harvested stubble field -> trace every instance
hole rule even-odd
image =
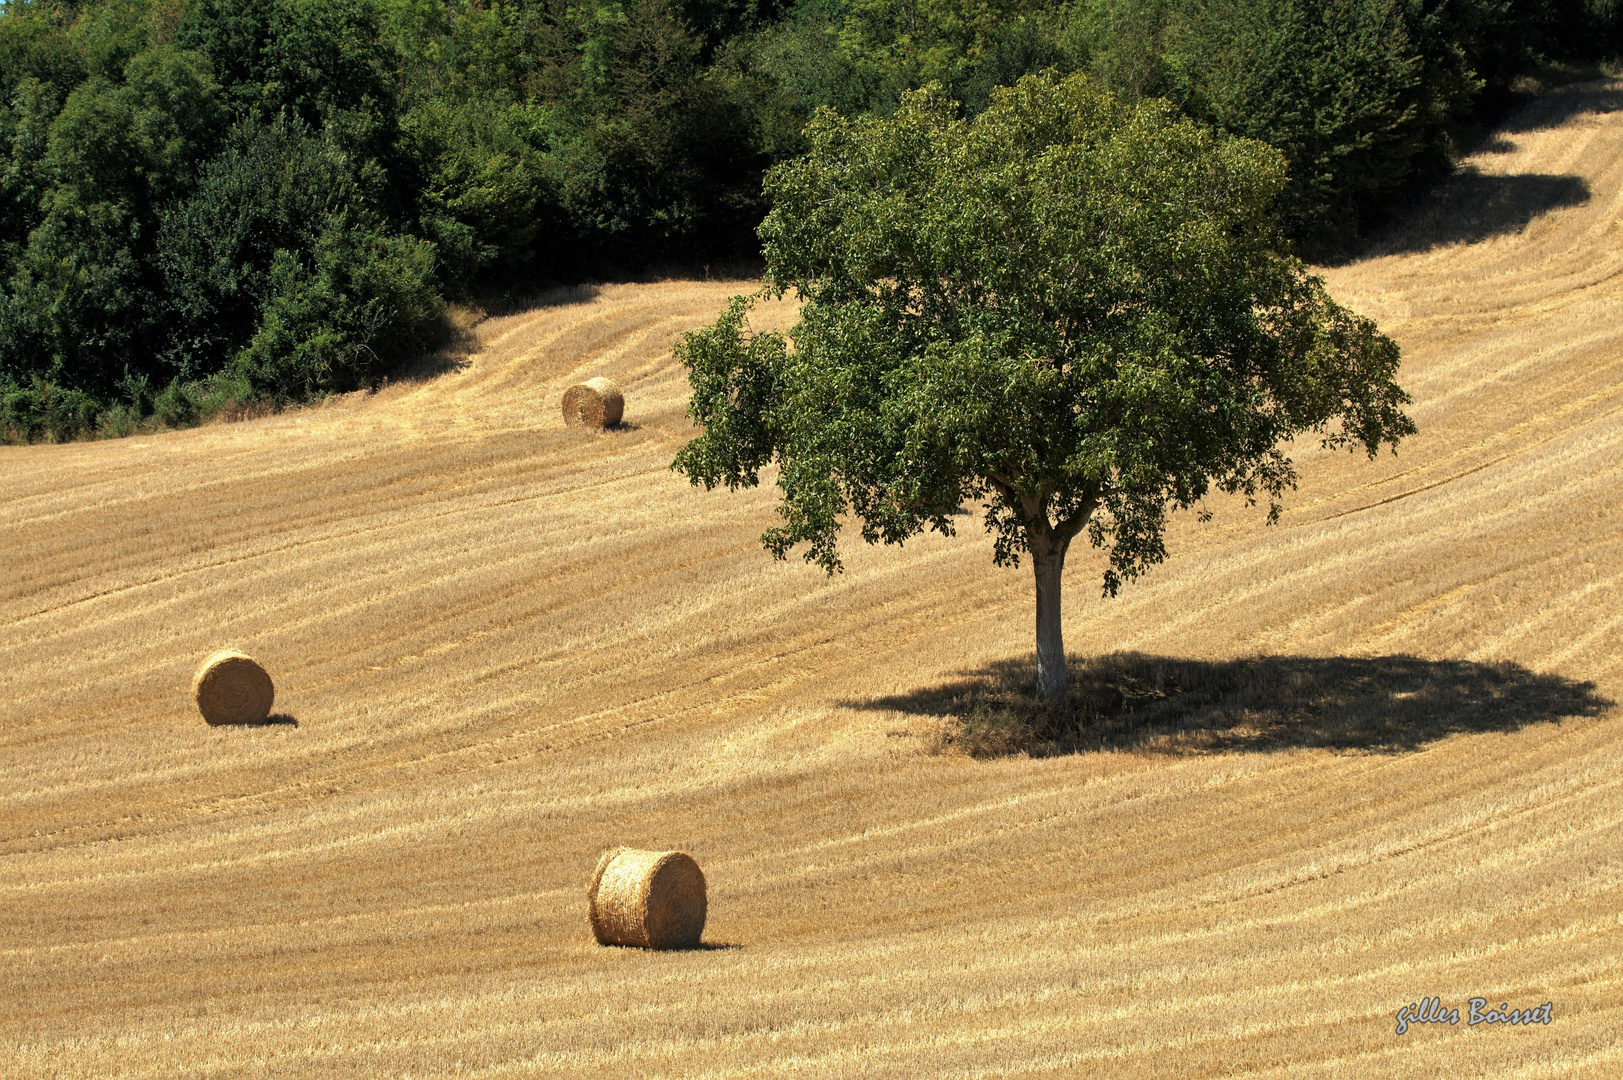
[[[1166,686],[1199,690],[1196,712],[1140,727],[1117,718],[1080,754],[980,758],[931,752],[957,703],[999,690],[1031,649],[1030,573],[994,570],[977,524],[897,550],[851,548],[843,578],[768,559],[755,539],[773,516],[770,492],[704,495],[666,470],[689,431],[672,343],[746,283],[671,282],[577,293],[480,327],[480,348],[461,369],[269,418],[112,442],[0,449],[0,1075],[20,1077],[457,1076],[1615,1076],[1623,1074],[1623,713],[1623,365],[1623,83],[1573,87],[1533,102],[1454,183],[1370,257],[1327,273],[1333,290],[1399,338],[1421,435],[1375,463],[1301,450],[1305,479],[1277,528],[1235,503],[1175,527],[1170,561],[1114,601],[1098,599],[1095,553],[1072,559],[1066,629],[1080,665],[1167,712]],[[618,844],[692,851],[709,880],[708,949],[657,955],[593,945],[583,893],[600,851]],[[277,679],[276,715],[262,728],[206,728],[187,697],[196,662],[226,644],[254,653]],[[1393,1026],[1395,1011],[1425,995],[1554,1008],[1548,1027]],[[558,394],[598,374],[626,388],[628,426],[602,435],[563,428]]]

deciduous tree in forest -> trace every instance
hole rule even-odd
[[[1274,208],[1287,179],[1282,155],[1258,141],[1218,136],[1154,101],[1128,106],[1083,76],[1026,77],[969,122],[938,89],[909,94],[892,118],[817,115],[808,131],[810,152],[771,170],[766,186],[774,207],[763,225],[769,295],[794,290],[804,304],[791,334],[749,332],[747,297],[679,347],[694,391],[689,413],[702,429],[672,465],[705,488],[756,486],[763,469],[776,465],[782,523],[762,538],[776,557],[805,542],[805,557],[834,573],[841,518],[854,514],[866,542],[900,543],[928,529],[951,535],[955,508],[979,500],[999,566],[1029,555],[1035,572],[1038,692],[1046,700],[1066,687],[1060,613],[1062,570],[1070,542],[1083,531],[1109,554],[1106,593],[1163,558],[1167,512],[1196,505],[1213,489],[1269,499],[1272,520],[1297,474],[1281,445],[1304,433],[1372,455],[1414,430],[1395,380],[1400,350],[1370,322],[1339,305],[1284,245]]]

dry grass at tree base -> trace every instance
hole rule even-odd
[[[849,546],[842,577],[764,555],[758,537],[774,521],[772,489],[704,494],[668,469],[691,431],[675,342],[753,282],[662,281],[562,294],[479,323],[470,354],[366,393],[248,421],[113,441],[0,448],[0,1077],[136,1080],[377,1077],[1219,1077],[1617,1077],[1623,1070],[1623,718],[1623,444],[1623,119],[1616,83],[1556,90],[1469,164],[1483,177],[1559,177],[1557,206],[1469,221],[1466,239],[1438,214],[1433,235],[1326,273],[1331,290],[1398,338],[1420,435],[1374,463],[1297,447],[1303,480],[1276,528],[1236,501],[1173,521],[1168,561],[1111,601],[1098,598],[1099,555],[1075,549],[1067,568],[1065,636],[1077,659],[1069,745],[985,756],[929,752],[965,712],[1025,719],[1021,668],[1032,647],[1032,578],[995,569],[976,523],[896,549]],[[691,852],[707,880],[704,948],[663,952],[598,947],[588,927],[586,887],[604,849]],[[258,727],[203,725],[188,689],[199,659],[229,641],[274,673],[277,715]],[[1394,1026],[1397,1010],[1424,996],[1554,1008],[1548,1027]],[[564,390],[600,376],[622,385],[636,421],[602,438],[567,429],[557,407]],[[758,328],[791,322],[786,303],[757,311]]]

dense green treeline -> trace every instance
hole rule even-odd
[[[1284,151],[1293,177],[1281,207],[1288,228],[1309,254],[1322,255],[1347,244],[1384,200],[1415,178],[1447,167],[1461,123],[1503,103],[1514,77],[1544,59],[1591,60],[1616,55],[1623,40],[1623,6],[1616,0],[1075,0],[1068,4],[1011,0],[802,0],[780,24],[735,45],[728,59],[794,99],[796,116],[817,104],[845,111],[888,110],[904,90],[935,80],[973,112],[984,106],[991,88],[1043,67],[1087,71],[1127,98],[1166,97],[1187,113],[1230,133],[1262,139]]]
[[[1345,244],[1395,190],[1446,167],[1458,127],[1537,59],[1610,56],[1619,48],[1619,0],[656,0],[13,0],[0,13],[0,431],[31,437],[125,430],[146,417],[182,425],[228,400],[289,400],[366,385],[439,333],[447,302],[488,297],[530,282],[634,272],[660,263],[717,261],[753,255],[766,167],[802,150],[802,128],[815,109],[889,112],[904,91],[934,81],[976,113],[995,87],[1042,68],[1089,72],[1123,97],[1165,96],[1194,118],[1280,147],[1292,171],[1282,208],[1288,229],[1309,253]]]

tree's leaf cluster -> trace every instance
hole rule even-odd
[[[939,88],[908,94],[889,118],[820,112],[809,128],[810,152],[768,173],[773,208],[762,227],[769,291],[802,297],[801,320],[790,336],[748,333],[744,299],[678,350],[694,385],[692,415],[703,431],[676,459],[676,467],[704,486],[753,486],[766,466],[776,465],[783,522],[765,541],[778,556],[803,542],[808,559],[835,570],[841,520],[854,515],[867,542],[899,543],[927,529],[951,534],[953,512],[965,502],[984,501],[998,563],[1012,563],[1038,539],[1063,546],[1084,527],[1110,554],[1106,591],[1161,559],[1167,511],[1197,504],[1214,488],[1272,502],[1294,483],[1294,467],[1279,447],[1310,431],[1326,445],[1374,452],[1412,431],[1395,377],[1400,351],[1368,321],[1342,308],[1284,247],[1275,208],[1288,176],[1282,154],[1258,141],[1215,134],[1156,100],[1129,105],[1085,77],[1028,76],[967,121]]]

